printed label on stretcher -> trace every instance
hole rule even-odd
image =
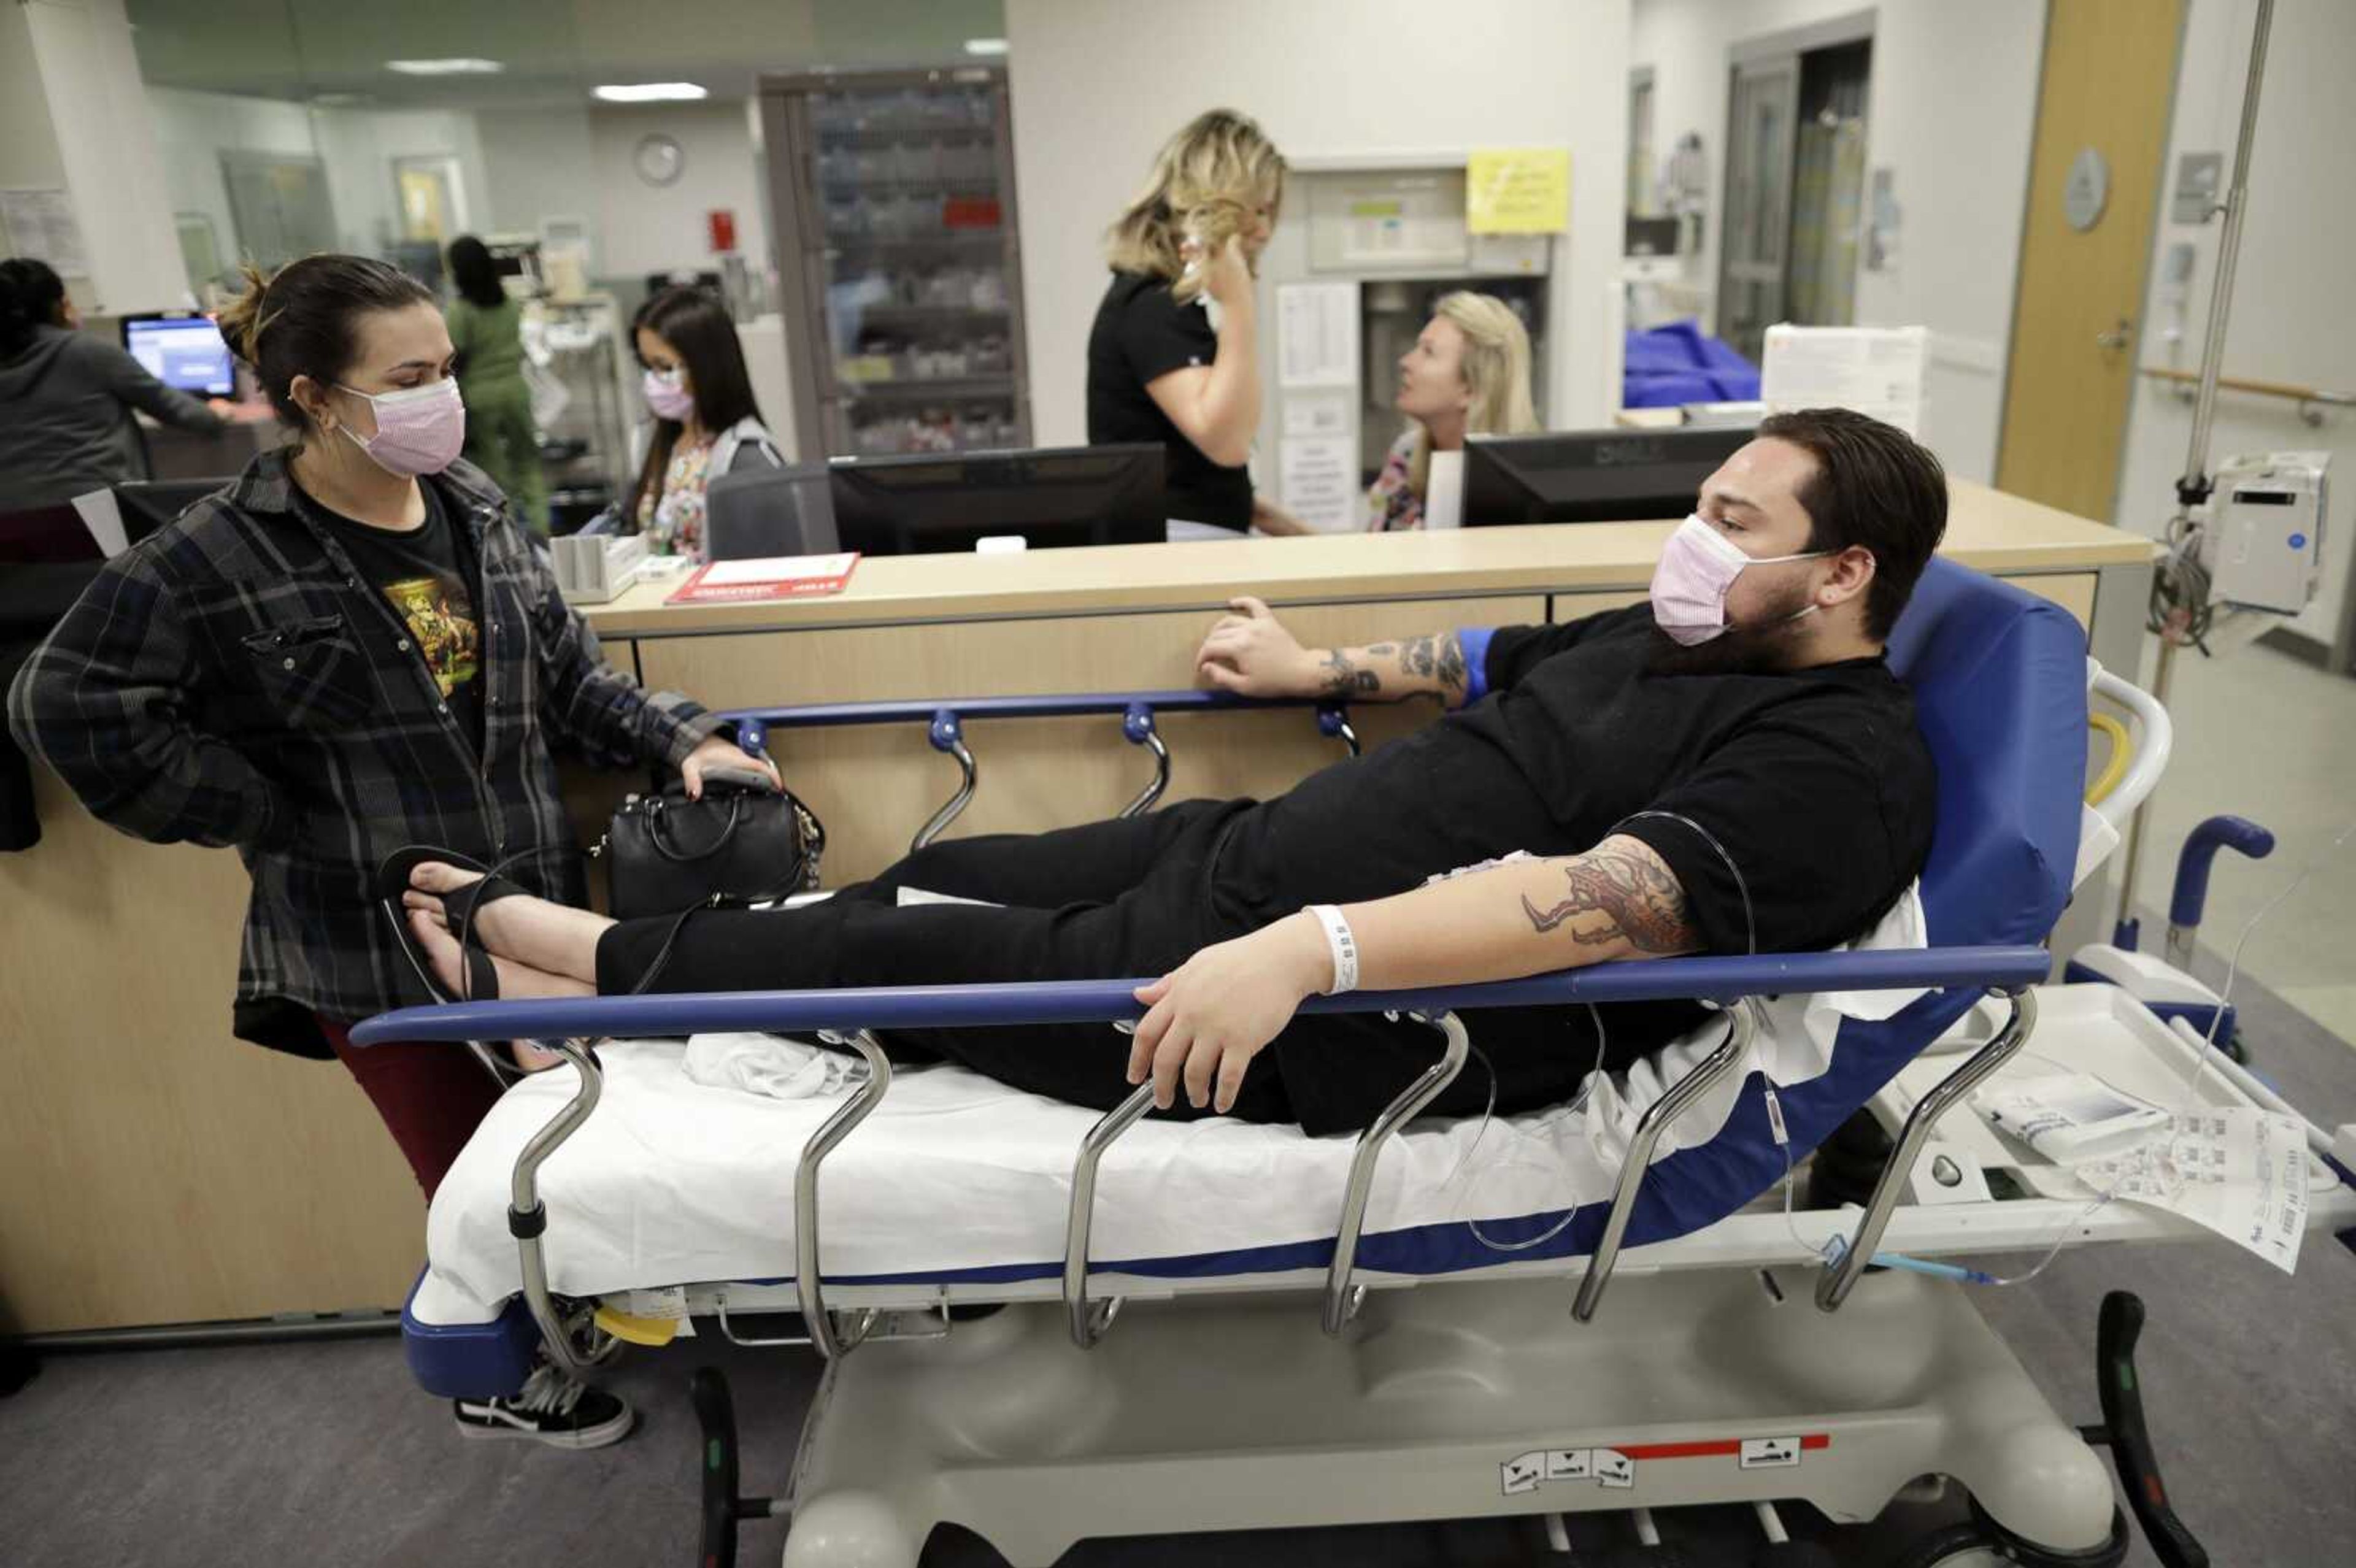
[[[1629,1455],[1614,1448],[1535,1450],[1500,1463],[1501,1488],[1505,1496],[1524,1495],[1536,1489],[1541,1482],[1593,1480],[1607,1488],[1623,1489],[1634,1487],[1633,1461]]]
[[[1807,1451],[1827,1449],[1832,1440],[1828,1433],[1817,1433],[1738,1439],[1733,1438],[1529,1451],[1500,1463],[1500,1488],[1506,1497],[1532,1494],[1544,1483],[1589,1480],[1609,1489],[1631,1489],[1635,1486],[1634,1467],[1638,1461],[1732,1457],[1741,1468],[1797,1467]]]
[[[621,1308],[633,1317],[651,1319],[685,1320],[689,1316],[687,1294],[683,1286],[654,1289],[630,1289],[621,1293]]]

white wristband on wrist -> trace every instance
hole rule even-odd
[[[1337,905],[1307,906],[1306,911],[1320,925],[1326,938],[1333,963],[1333,980],[1322,994],[1332,996],[1354,991],[1358,986],[1359,958],[1355,935]]]

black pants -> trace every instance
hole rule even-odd
[[[1219,891],[1213,862],[1226,826],[1250,803],[1194,801],[1147,815],[1033,836],[1004,835],[940,841],[826,901],[795,912],[711,912],[691,916],[648,989],[668,991],[831,987],[1160,976],[1207,944],[1244,934],[1259,922]],[[1232,1114],[1249,1121],[1298,1122],[1312,1134],[1359,1130],[1435,1058],[1440,1037],[1426,1026],[1370,1014],[1296,1018],[1252,1066]],[[1092,1108],[1109,1109],[1127,1096],[1128,1038],[1104,1024],[892,1030],[879,1037],[896,1061],[951,1061],[1022,1089]],[[599,941],[597,987],[608,995],[636,988],[675,923],[668,917],[618,923]],[[1439,1110],[1476,1113],[1488,1100],[1489,1085],[1475,1070],[1462,1073]],[[902,886],[1002,905],[896,905]],[[1197,1115],[1181,1098],[1172,1115]]]

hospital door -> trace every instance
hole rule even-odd
[[[2049,15],[1998,465],[1997,488],[2082,516],[2111,521],[2142,323],[2140,318],[2183,22],[2182,0],[2054,0]]]

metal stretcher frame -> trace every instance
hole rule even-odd
[[[1383,1144],[1452,1079],[1466,1055],[1457,1008],[1689,999],[1730,1011],[1730,1027],[1719,1044],[1643,1115],[1619,1171],[1602,1238],[1590,1254],[1572,1312],[1581,1322],[1591,1318],[1615,1265],[1655,1147],[1671,1122],[1740,1061],[1754,1025],[1754,997],[1814,992],[1975,987],[2009,996],[2012,1018],[1919,1105],[1838,1262],[1827,1264],[1817,1285],[1818,1306],[1836,1310],[1878,1248],[1912,1160],[1944,1110],[2011,1059],[2034,1024],[2032,986],[2045,977],[2051,960],[2042,947],[2023,945],[1622,962],[1493,985],[1310,997],[1304,1013],[1389,1012],[1428,1020],[1446,1040],[1441,1056],[1359,1136],[1323,1303],[1326,1331],[1338,1333],[1355,1310],[1353,1275],[1358,1231]],[[539,1166],[595,1108],[602,1075],[588,1039],[749,1030],[819,1034],[853,1044],[871,1066],[871,1079],[807,1141],[795,1173],[796,1289],[812,1341],[830,1360],[854,1349],[874,1316],[863,1313],[846,1329],[829,1311],[819,1262],[819,1185],[825,1157],[884,1101],[893,1075],[873,1029],[1133,1021],[1145,1012],[1132,993],[1147,977],[1124,979],[806,991],[749,991],[477,1002],[395,1010],[356,1027],[354,1044],[530,1038],[550,1040],[579,1071],[581,1085],[562,1114],[529,1143],[514,1167],[509,1222],[523,1255],[523,1296],[552,1356],[575,1370],[605,1353],[597,1339],[577,1347],[549,1289],[540,1240],[548,1221],[536,1187]],[[1063,1285],[1076,1343],[1089,1349],[1102,1336],[1112,1312],[1087,1296],[1089,1214],[1097,1160],[1151,1104],[1149,1085],[1099,1120],[1076,1151]]]

